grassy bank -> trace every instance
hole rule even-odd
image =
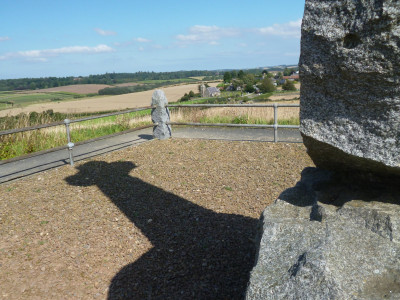
[[[31,153],[62,146],[67,144],[66,130],[64,125],[8,135],[0,136],[0,160],[7,159]],[[150,110],[146,110],[118,116],[113,116],[71,124],[71,140],[75,143],[124,131],[130,129],[146,125],[151,124],[150,114]],[[13,128],[20,128],[61,121],[67,118],[72,119],[81,118],[87,116],[83,114],[76,115],[45,112],[43,113],[32,113],[28,115],[22,114],[15,117],[0,118],[0,131],[7,130]]]
[[[245,124],[274,124],[274,112],[272,107],[258,108],[252,107],[246,108],[248,107],[222,107],[220,108],[205,109],[203,108],[178,108],[171,111],[171,120],[174,122],[186,122],[209,123],[222,123]],[[299,108],[295,107],[283,107],[278,109],[278,123],[281,125],[299,125]]]

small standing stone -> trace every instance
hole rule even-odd
[[[171,127],[167,124],[170,120],[170,113],[168,107],[167,108],[168,101],[163,91],[161,90],[155,90],[152,96],[152,100],[151,105],[156,107],[152,109],[151,118],[152,116],[152,122],[156,124],[153,128],[153,137],[160,139],[167,139],[171,137]]]
[[[206,97],[206,87],[203,83],[200,87],[200,91],[201,97]]]

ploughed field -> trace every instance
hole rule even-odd
[[[306,167],[313,165],[302,144],[215,141],[170,139],[166,141],[152,141],[77,164],[75,168],[68,166],[62,167],[9,183],[0,185],[0,272],[1,282],[0,297],[7,299],[127,299],[194,299],[198,298],[238,299],[243,296],[254,258],[256,228],[260,214],[282,191],[294,185],[300,178],[300,172]]]

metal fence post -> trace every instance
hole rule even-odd
[[[69,119],[65,119],[64,122],[66,127],[67,139],[68,143],[67,145],[69,153],[70,161],[70,165],[72,166],[74,165],[74,161],[73,152],[74,143],[71,142],[70,132],[70,128],[69,126],[71,122]]]
[[[277,103],[274,103],[274,142],[278,142],[278,111],[277,113],[278,107]]]

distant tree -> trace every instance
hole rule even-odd
[[[234,70],[230,72],[231,74],[231,78],[234,79],[238,77],[237,72]]]
[[[255,89],[253,85],[247,84],[246,84],[245,88],[245,92],[250,93],[254,93],[255,91]]]
[[[195,95],[195,93],[191,90],[188,95],[190,97],[188,98],[193,98]]]
[[[232,76],[230,72],[225,72],[223,76],[223,79],[225,83],[230,83],[232,79]]]
[[[295,69],[291,68],[285,68],[283,74],[283,76],[288,76],[292,75],[295,71]]]
[[[288,91],[296,91],[296,88],[293,81],[286,80],[284,84],[282,85],[282,89]]]
[[[241,78],[245,85],[249,85],[253,86],[255,83],[256,82],[255,77],[253,74],[246,74],[241,77],[243,78]]]
[[[243,79],[243,78],[245,74],[246,73],[242,70],[240,70],[237,75],[237,76],[239,79]]]
[[[239,89],[237,88],[242,88],[244,86],[244,82],[242,80],[236,79],[234,80],[232,80],[232,84],[235,90]]]
[[[274,77],[277,79],[283,79],[283,75],[282,72],[278,72],[276,76]]]
[[[268,75],[270,73],[266,70],[264,70],[263,69],[262,74]]]
[[[188,101],[190,99],[188,94],[186,92],[183,97],[182,96],[178,102]]]
[[[275,91],[276,88],[275,87],[271,79],[270,78],[267,78],[263,79],[259,88],[262,93],[269,93]]]

